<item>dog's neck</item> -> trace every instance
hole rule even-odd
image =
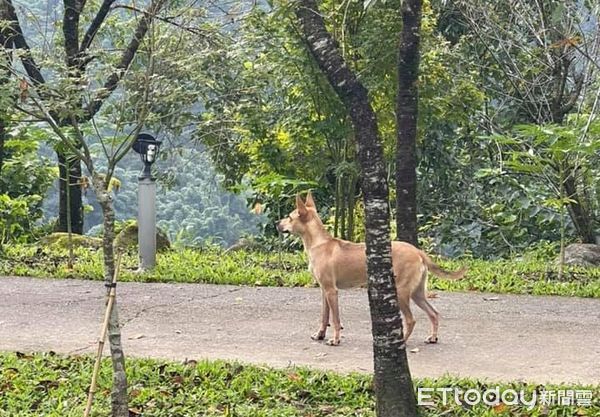
[[[304,246],[305,252],[310,253],[310,250],[333,239],[322,224],[315,223],[311,223],[307,228],[306,232],[301,237]]]

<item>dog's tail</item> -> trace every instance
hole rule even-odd
[[[457,280],[462,278],[466,273],[468,269],[466,266],[457,271],[447,271],[443,269],[438,265],[425,253],[421,251],[421,256],[429,271],[435,275],[444,278],[453,280]]]

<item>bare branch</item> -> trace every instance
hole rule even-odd
[[[25,51],[21,57],[22,64],[33,83],[37,85],[44,84],[45,80],[40,70],[40,68],[36,63],[31,54],[31,50],[23,34],[23,31],[19,22],[12,0],[0,0],[0,14],[3,20],[10,22],[8,26],[9,39],[7,40],[16,48]]]
[[[127,71],[140,46],[142,40],[148,30],[150,22],[157,14],[166,2],[166,0],[153,0],[146,13],[140,20],[134,34],[116,67],[116,69],[108,78],[101,90],[88,106],[85,110],[84,118],[88,120],[96,114],[100,109],[105,100],[117,87],[119,83]]]
[[[94,39],[98,31],[104,22],[107,16],[111,9],[111,7],[115,0],[104,0],[98,12],[91,23],[86,32],[82,40],[81,44],[79,48],[79,53],[84,54],[90,46]]]

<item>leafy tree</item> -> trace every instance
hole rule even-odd
[[[377,415],[382,416],[417,416],[416,403],[406,355],[406,348],[402,333],[402,322],[399,311],[392,271],[389,218],[388,192],[382,146],[379,137],[376,116],[369,101],[367,90],[348,67],[326,27],[314,0],[304,0],[295,6],[295,13],[298,18],[304,39],[311,53],[350,115],[357,142],[359,159],[362,172],[362,186],[364,194],[368,281],[372,326],[375,369],[374,380],[377,403]]]
[[[569,114],[588,113],[597,91],[597,45],[600,34],[594,22],[599,6],[589,2],[548,0],[531,2],[518,0],[514,2],[501,1],[493,4],[479,1],[455,1],[467,24],[474,47],[482,62],[482,84],[489,97],[488,105],[482,115],[484,128],[490,133],[505,133],[513,124],[532,123],[542,126],[549,124],[563,124],[567,121]],[[593,213],[587,210],[584,185],[578,182],[577,165],[565,166],[567,174],[564,186],[569,197],[569,214],[580,238],[587,243],[595,241]]]
[[[43,104],[47,113],[59,127],[70,127],[77,129],[78,125],[88,122],[96,115],[108,97],[114,92],[133,61],[153,17],[165,5],[165,0],[155,0],[143,11],[140,19],[130,20],[123,28],[127,27],[129,42],[109,35],[106,43],[97,42],[98,35],[106,35],[112,29],[105,23],[112,20],[110,13],[115,0],[104,0],[100,3],[77,0],[64,0],[62,12],[62,50],[57,46],[48,54],[38,48],[33,51],[22,27],[21,20],[11,0],[2,0],[1,17],[7,28],[3,45],[3,54],[8,54],[10,49],[17,50],[25,74],[19,72],[10,64],[4,67],[4,71],[13,71],[21,81],[22,96],[29,86],[35,87],[39,102]],[[60,200],[58,231],[71,230],[76,233],[83,234],[82,176],[81,163],[74,153],[65,156],[64,149],[57,149],[59,170]],[[122,51],[116,56],[111,56],[106,47],[110,43]],[[95,90],[88,95],[87,85],[93,85]],[[95,62],[100,56],[104,62],[100,65]],[[95,71],[98,66],[104,66],[104,71]],[[87,23],[87,28],[84,32],[80,27]],[[101,72],[106,78],[99,79]],[[67,217],[71,220],[67,226]],[[33,18],[28,15],[25,20]],[[92,6],[98,6],[92,11]]]
[[[145,10],[129,9],[122,13],[109,15],[113,1],[105,0],[100,5],[98,11],[89,16],[85,14],[84,2],[64,1],[62,32],[65,51],[54,49],[44,58],[39,51],[30,49],[26,41],[18,18],[10,0],[2,0],[3,19],[8,20],[11,31],[12,47],[18,51],[22,67],[15,64],[4,68],[20,79],[24,77],[27,81],[21,88],[21,100],[17,109],[46,124],[53,134],[49,139],[60,154],[72,156],[67,162],[84,163],[90,175],[88,182],[95,194],[103,213],[103,249],[105,282],[110,285],[115,271],[113,242],[114,238],[114,219],[112,180],[117,165],[129,151],[134,139],[151,113],[149,104],[153,93],[162,89],[164,78],[154,77],[156,68],[152,63],[160,40],[152,36],[154,24],[165,4],[164,0],[150,2]],[[113,367],[112,416],[127,416],[129,412],[127,405],[127,382],[116,305],[110,316],[109,337]],[[110,119],[110,124],[101,124],[100,109],[124,78],[134,77],[140,84],[135,91],[118,90],[119,100],[103,113],[103,117]],[[105,161],[103,170],[89,147],[93,142],[101,144],[100,158]],[[135,55],[146,56],[145,66],[131,67]],[[86,33],[79,31],[79,20],[85,21],[88,16],[90,20]],[[44,63],[52,76],[44,77],[37,62]],[[81,192],[84,177],[76,173],[77,192]],[[190,9],[185,7],[174,14],[189,16]],[[177,27],[178,21],[165,21],[165,25]],[[114,46],[119,53],[111,53]],[[115,25],[104,25],[108,21]]]
[[[34,233],[35,224],[42,216],[42,199],[56,175],[49,160],[37,157],[38,145],[43,138],[43,130],[33,127],[27,127],[17,124],[5,136],[2,170],[0,177],[0,198],[2,202],[0,230],[0,246],[8,241],[30,239]]]

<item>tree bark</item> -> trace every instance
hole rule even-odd
[[[57,152],[58,163],[59,167],[59,216],[56,230],[59,232],[67,232],[69,228],[67,211],[70,211],[71,232],[77,234],[83,234],[84,230],[84,215],[82,199],[82,174],[81,161],[77,158],[71,157],[67,163],[68,156],[61,152]],[[69,189],[69,198],[67,198],[67,186]],[[69,166],[69,172],[67,172],[67,165]]]
[[[582,204],[582,200],[577,189],[576,181],[574,177],[574,171],[571,169],[563,184],[566,196],[569,200],[568,206],[570,216],[574,224],[577,233],[584,243],[595,243],[595,236],[593,224],[587,209]]]
[[[113,384],[111,394],[112,417],[129,417],[127,389],[127,379],[125,369],[125,359],[121,339],[121,333],[118,316],[117,300],[115,299],[109,320],[108,333],[113,371]],[[115,270],[114,246],[115,232],[114,226],[115,220],[115,215],[112,203],[112,198],[110,194],[107,190],[107,184],[104,179],[95,173],[93,176],[93,183],[96,195],[103,212],[103,224],[104,228],[103,241],[104,273],[105,283],[108,295]]]
[[[6,138],[6,133],[5,118],[3,110],[0,114],[0,176],[2,175],[2,171],[4,160],[4,145]],[[0,185],[0,193],[3,193],[4,191]]]
[[[419,52],[422,0],[404,0],[401,9],[403,25],[399,45],[398,72],[397,117],[396,175],[396,212],[397,240],[405,241],[417,246],[417,214],[416,191],[417,186],[416,167],[416,145],[418,114],[418,81],[420,56]]]
[[[406,355],[406,351],[392,270],[389,220],[388,189],[385,172],[385,167],[375,114],[370,104],[367,91],[344,61],[331,35],[327,30],[314,0],[300,0],[296,6],[295,13],[299,20],[303,37],[312,55],[342,101],[351,118],[357,143],[359,160],[362,172],[362,184],[365,206],[365,217],[369,304],[371,312],[374,356],[374,382],[378,417],[417,416],[416,403]]]

